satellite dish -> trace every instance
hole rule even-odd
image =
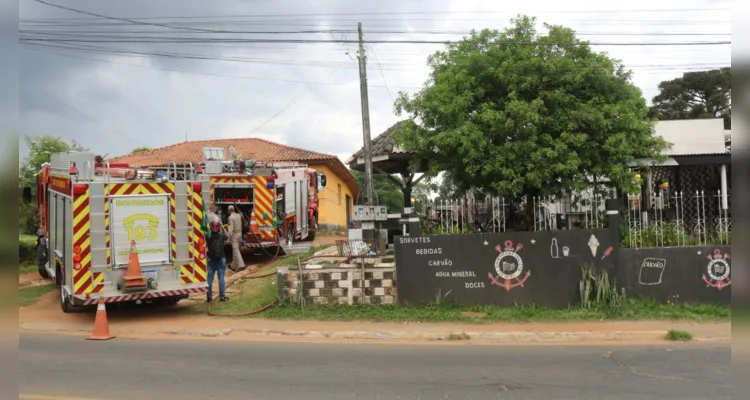
[[[228,149],[231,159],[236,160],[239,158],[239,154],[233,145],[229,145]]]

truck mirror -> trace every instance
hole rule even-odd
[[[27,204],[30,204],[32,200],[31,188],[29,187],[24,187],[22,191],[22,194],[23,202]]]

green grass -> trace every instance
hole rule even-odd
[[[20,235],[19,236],[19,242],[20,242],[31,245],[31,246],[35,246],[36,242],[36,236],[32,235],[28,235],[22,234]]]
[[[52,284],[46,284],[48,285],[35,286],[19,289],[19,306],[23,307],[32,305],[36,303],[40,297],[53,290],[55,286]]]
[[[211,309],[212,313],[229,314],[244,313],[261,308],[266,305],[277,299],[277,288],[276,284],[277,278],[276,274],[267,277],[256,279],[242,279],[234,284],[231,289],[241,291],[236,295],[228,294],[230,301],[226,302],[214,302]],[[297,255],[284,258],[275,262],[270,266],[252,275],[264,275],[274,271],[279,267],[289,266],[297,263],[298,258],[301,260],[310,257],[316,252],[330,246],[322,246],[318,247],[311,247],[307,252]],[[188,312],[197,313],[206,313],[206,303],[193,306],[188,308]],[[213,295],[218,299],[218,292]]]
[[[694,338],[693,337],[690,333],[684,331],[674,330],[670,330],[666,335],[665,339],[669,341],[690,341]]]
[[[434,304],[421,307],[401,307],[393,305],[371,305],[362,309],[361,305],[311,306],[301,307],[288,301],[272,308],[262,315],[267,318],[344,321],[365,320],[377,322],[451,322],[478,323],[505,322],[532,322],[624,320],[727,321],[731,320],[731,306],[689,305],[676,306],[660,304],[652,301],[638,300],[629,300],[620,310],[606,310],[586,309],[576,306],[565,309],[549,309],[533,306],[520,306],[503,308],[486,306],[466,307]],[[481,318],[472,314],[485,315]],[[466,312],[473,313],[465,316]]]
[[[37,265],[34,264],[22,263],[19,266],[19,274],[25,274],[29,273],[38,272],[38,270]]]

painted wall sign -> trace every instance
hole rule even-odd
[[[666,259],[647,257],[642,261],[639,273],[639,284],[644,285],[658,285],[662,283],[662,279],[667,261]]]
[[[714,249],[713,254],[707,255],[708,263],[706,269],[706,273],[702,276],[702,280],[706,283],[707,287],[713,287],[720,290],[732,284],[730,276],[731,268],[729,262],[730,257],[728,253],[724,253],[719,249]]]
[[[411,237],[396,236],[394,242],[397,273],[398,303],[418,305],[432,302],[448,293],[447,297],[439,300],[467,305],[488,305],[511,306],[521,303],[557,308],[563,308],[579,300],[577,290],[583,263],[611,266],[612,260],[601,261],[602,251],[592,253],[589,242],[593,235],[602,248],[612,247],[610,253],[614,254],[619,248],[617,243],[609,243],[608,229],[594,230],[578,230],[547,232],[518,232],[423,236]]]

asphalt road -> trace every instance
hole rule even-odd
[[[431,345],[286,343],[221,341],[149,340],[116,339],[102,342],[87,341],[80,337],[22,333],[20,358],[21,378],[19,386],[22,399],[58,400],[217,399],[225,400],[290,399],[318,400],[413,399],[437,400],[512,399],[536,400],[637,399],[730,399],[730,347],[687,344],[651,347],[622,347]]]

